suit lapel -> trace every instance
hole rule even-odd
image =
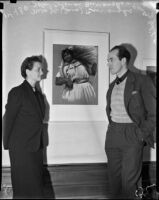
[[[111,107],[110,109],[111,100],[111,96],[113,88],[115,84],[115,80],[110,84],[107,96],[107,114],[110,121],[110,113]]]
[[[111,99],[112,90],[113,90],[115,83],[115,81],[113,81],[110,85],[108,92],[108,100],[107,98],[108,102],[107,101],[108,105],[110,105]]]
[[[44,116],[45,110],[45,106],[40,93],[38,92],[37,91],[38,98],[40,105],[40,109],[42,113],[42,116]]]
[[[28,96],[36,110],[40,117],[41,118],[43,118],[42,113],[40,109],[40,107],[35,95],[33,92],[33,91],[31,87],[27,81],[25,79],[24,83],[26,90],[28,94]]]
[[[124,95],[124,101],[126,109],[128,108],[128,104],[131,97],[132,91],[134,90],[134,86],[135,78],[133,74],[133,73],[130,72],[128,75],[125,86]]]

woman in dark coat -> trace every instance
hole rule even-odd
[[[9,150],[10,161],[11,165],[11,176],[13,191],[13,198],[43,198],[43,149],[46,145],[43,141],[43,122],[45,110],[44,98],[41,92],[37,90],[35,86],[37,82],[39,82],[43,73],[42,70],[42,61],[40,56],[32,56],[26,58],[23,62],[21,66],[21,74],[25,80],[22,84],[16,87],[12,88],[8,95],[8,101],[7,101],[3,124],[3,139],[4,149]]]

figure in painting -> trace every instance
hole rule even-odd
[[[95,104],[95,102],[96,94],[92,85],[89,79],[91,77],[89,76],[94,76],[96,75],[97,63],[97,58],[96,60],[97,54],[94,47],[89,47],[73,46],[63,49],[61,54],[62,58],[61,64],[58,68],[58,72],[56,76],[55,83],[56,85],[61,86],[59,85],[64,85],[64,87],[62,95],[62,99],[71,104],[78,104],[89,105]]]

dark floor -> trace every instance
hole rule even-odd
[[[87,163],[83,164],[57,165],[44,166],[44,181],[45,193],[48,197],[53,197],[52,193],[55,193],[55,199],[109,199],[110,192],[107,174],[107,163]],[[145,188],[151,185],[156,183],[156,162],[143,162],[142,179],[142,186]],[[0,193],[0,199],[12,199],[12,193],[11,176],[9,167],[4,167],[2,170],[2,190]],[[159,193],[158,195],[154,186],[149,189],[149,196],[143,199],[159,200]]]
[[[108,199],[108,198],[102,195],[100,196],[93,196],[95,195],[91,196],[90,195],[88,196],[77,196],[63,197],[55,197],[55,199]],[[6,189],[2,188],[2,191],[0,193],[0,199],[12,199],[12,189],[10,188],[4,188]]]

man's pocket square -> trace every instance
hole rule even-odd
[[[132,91],[132,95],[137,94],[139,92],[137,91]]]

